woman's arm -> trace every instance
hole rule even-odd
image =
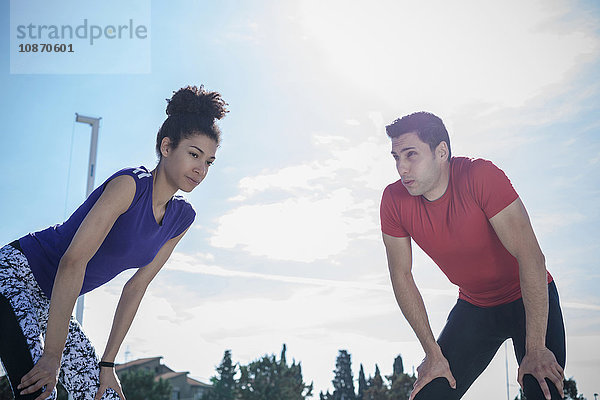
[[[103,355],[101,361],[114,362],[119,349],[131,325],[143,296],[149,284],[167,261],[176,245],[187,231],[187,229],[177,237],[171,239],[163,245],[151,263],[138,270],[129,280],[124,287],[116,309],[108,341]],[[101,367],[100,376],[100,386],[95,398],[99,400],[107,388],[113,388],[124,399],[120,385],[113,368]]]
[[[53,287],[43,354],[31,371],[22,378],[21,383],[18,387],[22,394],[33,393],[46,385],[46,391],[35,400],[44,399],[49,396],[56,385],[59,366],[68,331],[68,323],[76,300],[81,290],[87,264],[96,252],[108,234],[117,218],[128,209],[134,198],[136,187],[133,177],[124,175],[117,177],[109,182],[101,195],[82,222],[65,253],[60,261]]]

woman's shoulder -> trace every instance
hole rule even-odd
[[[196,213],[192,205],[182,196],[178,195],[174,195],[170,202],[169,211],[171,215],[169,219],[172,228],[175,232],[172,237],[176,237],[187,229],[192,224],[195,219]]]
[[[148,186],[152,185],[152,174],[147,168],[143,166],[137,167],[130,167],[124,168],[116,172],[107,179],[104,184],[105,185],[114,180],[124,181],[129,182],[130,186],[133,183],[137,189],[135,190],[138,192]],[[130,177],[134,179],[125,178]]]
[[[151,193],[152,179],[152,173],[145,167],[142,166],[138,167],[132,167],[124,168],[116,172],[107,179],[100,188],[103,193],[107,190],[117,192],[129,199],[130,207],[138,203],[139,199],[146,193]]]
[[[147,168],[143,166],[137,167],[129,167],[119,170],[109,177],[106,181],[109,181],[119,176],[125,175],[133,177],[137,181],[141,181],[148,180],[152,181],[152,174]]]
[[[172,200],[173,208],[178,211],[177,212],[188,215],[195,216],[196,213],[192,205],[184,196],[180,195],[173,195]]]

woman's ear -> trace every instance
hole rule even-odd
[[[160,150],[162,157],[168,157],[169,152],[170,154],[171,146],[171,139],[168,137],[164,137],[161,142],[160,149]]]

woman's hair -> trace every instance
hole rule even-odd
[[[156,151],[160,160],[161,156],[160,148],[163,138],[168,137],[172,148],[176,148],[181,140],[196,135],[201,134],[213,139],[219,146],[220,142],[221,131],[215,122],[223,118],[228,111],[225,107],[228,105],[221,97],[218,92],[210,91],[206,91],[202,84],[200,87],[194,86],[188,86],[180,89],[174,93],[171,99],[167,99],[168,103],[166,109],[167,118],[162,125],[157,134]]]

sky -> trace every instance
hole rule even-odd
[[[560,294],[567,333],[567,377],[573,377],[588,400],[600,391],[600,311],[598,241],[600,178],[600,7],[596,1],[375,1],[191,1],[166,2],[138,0],[129,3],[15,0],[1,5],[0,112],[5,150],[0,160],[2,209],[0,240],[5,244],[23,235],[63,221],[84,199],[91,128],[75,121],[75,113],[101,118],[96,173],[96,186],[121,167],[156,166],[155,135],[165,118],[166,99],[182,86],[201,85],[221,93],[231,112],[220,122],[224,139],[207,179],[187,197],[197,211],[196,221],[150,287],[116,361],[161,355],[168,366],[207,383],[227,348],[232,350],[233,360],[244,365],[266,354],[278,354],[285,342],[289,358],[302,362],[304,379],[315,384],[314,394],[330,389],[338,349],[351,352],[355,379],[361,362],[369,376],[378,364],[383,374],[391,374],[394,358],[400,353],[409,372],[418,366],[424,354],[393,298],[379,225],[379,203],[384,187],[398,179],[384,126],[399,117],[422,109],[442,117],[450,133],[453,154],[490,159],[506,172],[524,202]],[[74,53],[18,53],[18,44],[44,42],[36,38],[17,39],[18,24],[79,26],[85,21],[104,27],[131,23],[147,27],[146,38],[98,39],[93,45],[79,38],[52,39],[52,43],[74,44]],[[458,291],[419,249],[414,253],[413,275],[423,295],[434,335],[440,332]],[[132,272],[126,272],[85,297],[84,328],[101,354],[103,350],[120,290]],[[516,363],[509,342],[463,398],[504,400],[514,398],[518,391]]]

